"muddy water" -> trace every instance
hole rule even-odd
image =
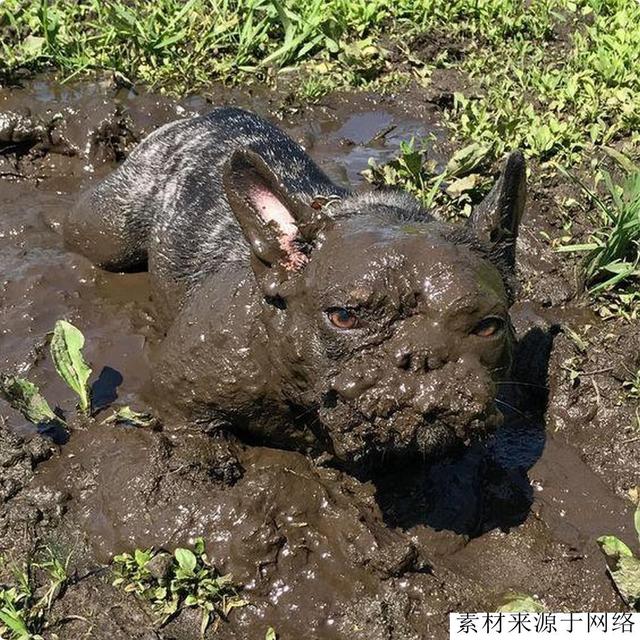
[[[530,304],[519,304],[515,320],[523,340],[526,385],[506,389],[503,398],[509,420],[485,445],[476,445],[461,456],[429,466],[414,465],[373,478],[356,479],[332,469],[317,466],[300,454],[214,440],[192,428],[166,425],[161,433],[98,424],[108,411],[97,414],[97,422],[75,429],[53,458],[37,467],[34,484],[62,492],[67,509],[59,529],[46,534],[74,548],[78,562],[88,566],[107,561],[114,553],[137,546],[173,547],[203,536],[216,563],[243,585],[251,605],[234,613],[217,638],[262,638],[269,624],[284,638],[446,638],[446,613],[452,610],[485,610],[496,605],[509,588],[539,595],[551,609],[616,610],[621,606],[606,577],[594,538],[608,532],[630,540],[630,511],[569,443],[544,432],[544,394],[521,391],[544,387],[549,326],[563,320]],[[138,139],[169,120],[207,111],[212,104],[200,96],[177,102],[151,94],[138,95],[105,82],[62,86],[41,79],[17,90],[0,89],[0,112],[18,112],[47,123],[59,112],[57,147],[41,136],[0,147],[0,267],[3,275],[0,291],[0,369],[21,372],[39,384],[48,400],[72,415],[74,400],[55,375],[47,355],[46,336],[57,318],[66,317],[81,327],[87,339],[87,356],[94,368],[94,395],[100,402],[143,408],[155,402],[146,392],[149,371],[145,344],[154,337],[151,327],[152,308],[145,274],[121,275],[99,272],[81,257],[64,252],[57,229],[66,210],[84,187],[110,171]],[[438,146],[446,144],[435,113],[413,96],[383,98],[337,95],[317,106],[286,113],[280,122],[337,181],[359,188],[370,156],[381,162],[395,154],[400,140],[432,133]],[[220,89],[208,98],[216,104],[238,104],[275,119],[283,100],[276,93]],[[163,637],[197,638],[197,623],[186,618],[171,626]],[[0,410],[12,430],[28,436],[35,430],[3,403]],[[64,637],[78,637],[88,629],[80,619],[72,620]],[[135,637],[125,620],[110,637]]]

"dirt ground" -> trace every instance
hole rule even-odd
[[[532,187],[519,247],[520,297],[512,313],[520,341],[515,369],[500,395],[508,420],[493,436],[453,459],[389,471],[372,478],[356,478],[314,463],[299,453],[249,446],[208,436],[192,426],[165,424],[160,431],[101,425],[107,411],[65,433],[41,435],[5,403],[0,404],[0,555],[19,564],[44,543],[72,553],[72,580],[51,609],[49,633],[62,638],[198,638],[199,619],[188,611],[160,630],[143,604],[114,587],[107,564],[114,553],[152,545],[169,549],[204,536],[214,563],[241,584],[249,606],[234,611],[211,637],[262,640],[269,625],[283,638],[404,640],[448,637],[448,612],[494,610],[510,589],[537,595],[550,610],[616,611],[625,609],[607,576],[595,538],[612,533],[633,546],[632,506],[625,493],[640,482],[640,438],[636,427],[638,403],[625,399],[621,382],[640,366],[638,325],[622,320],[601,321],[579,296],[575,262],[552,251],[541,231],[553,237],[561,233],[556,196],[569,187],[537,179],[533,166]],[[119,88],[110,80],[61,85],[42,77],[0,92],[0,369],[29,376],[51,402],[72,415],[74,400],[56,375],[44,345],[56,320],[65,317],[81,328],[87,340],[86,354],[94,369],[94,397],[102,403],[153,409],[154,399],[147,387],[149,368],[144,345],[153,340],[152,309],[145,274],[120,275],[101,272],[80,256],[65,252],[58,231],[62,217],[82,189],[112,170],[147,133],[174,119],[208,111],[213,104],[237,104],[267,116],[289,132],[336,181],[366,189],[361,173],[371,156],[381,163],[393,157],[401,140],[434,133],[436,158],[446,158],[450,151],[440,112],[448,91],[444,77],[428,93],[411,87],[387,96],[340,93],[325,97],[318,105],[286,109],[286,94],[224,88],[177,102],[161,96]]]

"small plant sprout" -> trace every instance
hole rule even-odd
[[[231,575],[220,575],[211,564],[205,551],[204,540],[197,538],[192,549],[178,547],[172,555],[164,551],[144,550],[137,550],[132,554],[124,553],[114,557],[113,568],[115,579],[113,583],[149,602],[158,619],[159,626],[163,626],[184,608],[192,607],[201,610],[201,634],[203,635],[212,622],[215,626],[235,608],[246,606],[247,602],[239,596],[237,588],[233,585]]]
[[[628,379],[623,382],[623,387],[625,390],[627,397],[631,399],[640,399],[640,368],[634,373],[632,373]]]
[[[49,587],[46,592],[41,601],[46,608],[47,613],[50,610],[53,603],[65,586],[69,578],[68,571],[71,558],[71,554],[68,554],[63,560],[59,556],[52,548],[46,547],[43,554],[43,558],[32,566],[46,572],[49,577]]]
[[[57,320],[51,342],[51,353],[57,372],[67,384],[79,396],[79,408],[83,413],[88,414],[91,406],[88,381],[92,371],[86,362],[82,352],[85,342],[84,337],[80,330],[70,323],[64,320]]]
[[[146,412],[138,412],[133,410],[128,406],[120,408],[101,422],[103,425],[116,424],[120,424],[143,428],[156,429],[159,425],[159,420],[150,413]]]

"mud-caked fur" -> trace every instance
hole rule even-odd
[[[525,166],[520,153],[511,154],[493,191],[474,212],[467,226],[452,226],[435,220],[412,195],[399,191],[350,192],[332,182],[291,138],[258,116],[236,108],[218,108],[207,115],[174,122],[157,130],[138,146],[123,165],[82,197],[64,224],[65,243],[108,271],[149,270],[156,307],[167,334],[156,356],[153,379],[163,398],[199,419],[277,444],[327,450],[340,459],[354,462],[390,451],[434,453],[496,425],[495,382],[509,367],[512,334],[507,313],[512,300],[516,237],[525,202]]]

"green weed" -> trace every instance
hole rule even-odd
[[[195,541],[193,550],[182,548],[176,549],[172,555],[162,551],[144,550],[136,549],[133,554],[125,553],[114,557],[113,568],[115,577],[114,586],[119,586],[150,603],[161,627],[186,607],[193,607],[201,611],[201,632],[203,636],[210,623],[217,625],[221,619],[225,619],[232,609],[245,606],[247,602],[240,597],[230,575],[219,575],[210,562],[206,553],[204,541],[200,538]]]
[[[84,357],[83,351],[86,338],[79,329],[65,320],[58,320],[51,335],[50,353],[57,373],[71,390],[75,392],[79,399],[78,408],[82,416],[89,417],[92,408],[89,381],[92,372]],[[25,417],[30,422],[40,427],[60,426],[66,428],[67,424],[63,418],[53,411],[37,386],[28,380],[14,375],[0,374],[0,396]],[[160,426],[158,419],[146,412],[138,412],[126,406],[114,410],[110,416],[103,420],[101,424],[120,424],[136,427],[155,429]]]
[[[531,3],[540,16],[535,42],[531,37],[519,37],[495,46],[491,56],[469,55],[461,66],[479,83],[481,96],[456,94],[454,106],[447,116],[453,134],[465,140],[472,139],[489,147],[494,158],[515,147],[522,148],[528,156],[546,160],[555,157],[564,161],[573,161],[594,145],[606,144],[617,137],[637,133],[640,116],[640,50],[637,45],[640,40],[640,5],[632,0],[616,0],[605,3],[598,0],[583,0],[579,2],[546,3],[546,11],[541,8],[542,3]],[[567,29],[571,34],[564,46],[558,48],[543,27],[548,19],[551,33],[555,27]],[[593,22],[589,26],[582,21],[587,17]]]
[[[439,59],[431,62],[433,66],[452,66],[469,75],[469,89],[454,94],[452,106],[445,111],[445,121],[460,146],[476,145],[485,151],[485,162],[478,172],[481,177],[495,161],[514,148],[521,148],[527,157],[536,160],[553,172],[551,161],[570,166],[579,163],[596,149],[622,137],[628,137],[632,146],[639,141],[640,111],[640,5],[633,0],[536,1],[529,3],[487,1],[474,3],[461,0],[445,8],[433,2],[421,25],[415,25],[416,29],[437,30],[447,20],[447,34],[468,39],[462,60]],[[405,161],[425,146],[425,141],[416,141],[387,167],[376,167],[373,176],[377,182],[400,186],[414,192],[427,206],[443,202],[443,195],[435,188],[438,176],[427,162],[420,171],[412,171]],[[623,245],[628,237],[625,219],[610,218],[618,213],[610,210],[602,230],[621,226],[611,243],[601,242],[600,258],[590,257],[588,277],[603,291],[610,287],[602,269],[608,267],[619,270],[609,275],[624,280],[634,271],[633,260],[614,257],[625,252]],[[467,211],[472,203],[464,198],[460,203]],[[461,186],[465,187],[473,181],[470,176]],[[613,259],[604,255],[610,247]],[[631,195],[636,186],[630,185]]]
[[[607,191],[606,196],[602,197],[575,176],[570,176],[595,205],[599,215],[599,226],[586,243],[569,245],[559,248],[558,251],[586,252],[584,268],[587,285],[591,294],[598,294],[627,287],[640,277],[640,170],[633,170],[621,184],[615,184],[607,171],[602,172]]]
[[[630,378],[623,382],[623,387],[625,390],[627,397],[636,400],[640,399],[640,369],[632,374]]]
[[[89,381],[92,371],[83,354],[85,339],[79,328],[64,320],[58,320],[51,335],[50,352],[56,371],[61,378],[79,398],[78,409],[85,418],[91,414],[91,392]],[[58,425],[66,428],[66,421],[52,410],[46,399],[41,395],[38,387],[28,380],[14,375],[0,374],[0,395],[15,409],[21,412],[26,419],[36,425],[43,427]],[[156,429],[160,422],[149,413],[133,411],[128,405],[115,410],[112,415],[105,419],[101,424],[125,424],[131,426]]]
[[[640,611],[640,558],[634,555],[632,551],[626,544],[616,537],[608,535],[599,537],[597,541],[606,559],[608,572],[624,602],[631,608]],[[634,516],[634,524],[640,542],[640,504],[638,504]]]
[[[14,569],[15,584],[8,586],[0,585],[0,637],[9,640],[43,640],[42,632],[48,627],[46,617],[54,602],[61,592],[68,580],[68,568],[70,560],[70,555],[63,561],[48,547],[43,552],[43,559],[39,562],[20,569]],[[47,578],[46,590],[43,596],[37,598],[35,594],[35,582],[33,576],[35,569],[41,570]]]
[[[79,408],[83,414],[88,414],[90,409],[90,393],[87,381],[92,373],[83,356],[84,336],[75,326],[64,320],[58,320],[52,334],[50,348],[51,356],[58,374],[79,397]],[[21,412],[26,419],[37,425],[50,425],[56,423],[65,427],[65,421],[54,412],[35,384],[23,378],[12,375],[2,374],[0,378],[0,395],[15,409]]]
[[[410,192],[420,199],[426,208],[438,207],[443,215],[450,216],[454,214],[468,216],[473,205],[481,200],[489,185],[489,181],[482,174],[487,155],[487,149],[476,143],[466,146],[454,154],[444,168],[439,168],[434,160],[428,158],[428,148],[425,140],[419,146],[413,138],[409,142],[401,141],[399,153],[395,159],[383,165],[370,161],[370,167],[362,173],[367,180],[377,185],[397,187]]]

